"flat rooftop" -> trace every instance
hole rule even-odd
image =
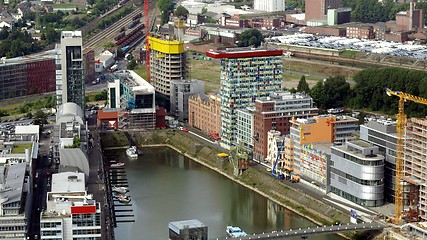
[[[206,52],[206,56],[217,59],[226,58],[245,58],[258,57],[275,56],[279,56],[283,55],[283,50],[274,49],[266,48],[228,48],[224,50],[222,50],[210,51]]]
[[[52,174],[52,183],[51,192],[84,192],[85,190],[85,177],[84,173],[68,172],[62,172],[64,173],[60,173]]]
[[[169,229],[173,230],[174,232],[179,233],[181,229],[188,228],[198,228],[205,227],[207,226],[200,221],[196,219],[191,219],[193,220],[187,220],[179,221],[169,222]]]
[[[120,80],[121,83],[124,84],[130,88],[134,91],[141,91],[145,92],[154,93],[154,87],[144,79],[138,75],[138,74],[133,71],[129,70],[120,70],[110,74],[110,78],[109,81]]]

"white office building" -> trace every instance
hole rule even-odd
[[[52,175],[52,186],[51,191],[47,195],[47,206],[46,211],[41,214],[40,231],[40,235],[41,239],[69,240],[80,239],[101,239],[101,210],[100,203],[92,200],[92,196],[85,191],[85,179],[83,173],[67,172]]]
[[[85,88],[84,69],[82,49],[82,35],[81,31],[63,31],[61,34],[61,44],[57,44],[56,49],[57,50],[56,61],[57,68],[56,73],[56,84],[57,106],[70,102],[74,102],[83,109],[85,108]]]
[[[255,107],[248,107],[243,109],[239,109],[236,111],[237,115],[237,130],[236,137],[238,145],[242,146],[247,150],[251,152],[253,151],[254,143],[253,134],[254,136],[254,115]]]
[[[254,0],[254,9],[257,10],[268,12],[274,12],[281,11],[285,11],[285,0]]]

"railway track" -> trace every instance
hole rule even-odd
[[[133,11],[129,14],[120,19],[109,26],[105,29],[97,33],[85,42],[83,43],[83,47],[88,48],[86,47],[93,48],[100,47],[99,44],[109,40],[113,40],[114,42],[114,37],[118,34],[121,28],[124,27],[128,30],[126,26],[132,22],[132,17],[136,16],[139,13],[143,12],[143,7],[139,7]]]

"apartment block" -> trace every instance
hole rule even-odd
[[[184,42],[175,40],[165,40],[153,37],[149,37],[150,51],[150,82],[154,87],[156,92],[158,92],[168,99],[170,98],[171,90],[171,82],[174,80],[180,80],[187,79],[188,75],[186,53],[184,50]]]
[[[200,93],[204,93],[204,81],[198,80],[172,80],[171,83],[170,107],[170,113],[175,116],[181,121],[188,121],[188,101],[189,97]]]
[[[41,214],[40,227],[40,235],[41,239],[61,239],[65,240],[84,239],[101,239],[101,208],[100,203],[92,199],[92,195],[86,192],[84,173],[68,172],[52,174],[52,184],[51,191],[47,193],[47,206],[46,211]]]
[[[116,108],[119,112],[119,128],[137,129],[154,130],[156,121],[155,92],[154,87],[133,71],[129,70],[120,70],[111,74],[108,83],[107,103],[108,108]]]
[[[40,94],[55,91],[55,51],[48,51],[31,55],[8,59],[0,60],[0,100],[36,94]]]
[[[254,128],[253,137],[255,138],[254,147],[254,159],[260,161],[267,157],[267,132],[271,130],[276,130],[283,134],[290,134],[290,127],[292,118],[309,118],[317,115],[318,109],[314,107],[313,99],[308,95],[301,93],[292,93],[285,91],[282,92],[278,91],[272,93],[266,97],[257,98],[255,102],[254,121]]]
[[[248,107],[246,108],[237,110],[237,131],[236,136],[237,140],[237,144],[243,146],[248,152],[252,152],[253,151],[254,141],[253,135],[254,129],[254,114],[255,108],[253,107]]]
[[[384,204],[384,156],[379,154],[379,148],[361,140],[354,141],[347,141],[342,145],[331,146],[331,175],[330,180],[331,182],[330,191],[335,194],[346,199],[362,206],[371,207],[377,207]]]
[[[405,176],[406,185],[404,188],[404,197],[405,205],[409,206],[405,208],[405,215],[402,216],[406,218],[410,217],[414,220],[427,221],[427,188],[426,183],[427,177],[425,173],[427,172],[427,118],[418,119],[412,118],[407,123],[406,138],[404,151],[405,161]]]
[[[395,199],[395,192],[396,158],[396,145],[397,141],[396,126],[396,121],[391,121],[383,120],[371,120],[360,126],[360,138],[378,147],[381,154],[385,156],[384,186],[384,190],[385,200],[390,203],[394,203]]]
[[[57,44],[56,48],[57,52],[56,59],[57,68],[56,73],[56,84],[57,106],[70,102],[76,103],[78,105],[83,109],[85,109],[85,78],[83,57],[82,48],[82,35],[81,31],[63,31],[61,34],[61,44]]]
[[[281,90],[282,76],[282,68],[283,62],[282,58],[283,50],[260,48],[256,49],[244,48],[233,48],[224,50],[210,51],[206,52],[206,56],[216,59],[221,59],[221,73],[220,77],[221,81],[220,87],[221,105],[221,120],[222,124],[221,129],[222,141],[225,147],[229,148],[237,144],[236,134],[237,130],[237,117],[236,110],[255,105],[255,99],[262,97],[266,97],[273,92]]]
[[[211,95],[207,96],[202,93],[197,95],[189,97],[189,117],[188,121],[189,125],[207,133],[215,132],[221,134],[221,125],[220,96],[216,95]]]
[[[347,24],[346,25],[346,36],[349,38],[368,39],[374,39],[375,37],[374,30],[374,26],[373,24],[361,23],[349,23]]]

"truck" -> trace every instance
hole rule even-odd
[[[279,179],[283,180],[285,177],[284,175],[276,170],[277,165],[279,157],[284,145],[285,139],[283,139],[281,143],[280,148],[278,150],[276,160],[275,160],[273,168],[271,172],[272,176],[273,176]]]
[[[115,72],[117,70],[118,66],[119,65],[115,64],[109,68],[110,73],[111,72]]]

